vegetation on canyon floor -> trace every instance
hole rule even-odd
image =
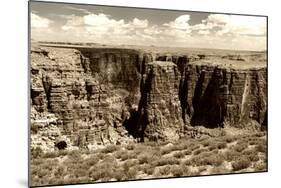
[[[86,183],[94,182],[157,178],[187,176],[191,176],[232,173],[262,171],[267,171],[267,163],[266,132],[257,133],[238,135],[227,135],[220,137],[203,137],[199,139],[182,139],[175,143],[169,143],[165,142],[161,143],[153,142],[141,143],[125,145],[109,145],[102,149],[94,150],[93,151],[81,150],[68,151],[64,150],[48,153],[43,153],[38,149],[32,150],[31,171],[32,186],[45,185]]]

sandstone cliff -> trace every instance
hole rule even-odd
[[[68,147],[96,147],[110,143],[118,143],[151,140],[176,140],[185,134],[188,127],[200,125],[210,128],[229,126],[241,127],[266,125],[267,111],[267,69],[263,54],[247,54],[243,56],[228,55],[224,56],[220,55],[184,54],[172,54],[148,52],[144,50],[135,50],[116,48],[81,48],[35,47],[31,50],[31,116],[32,142],[33,146],[43,146],[46,150],[54,149],[54,143],[64,140]]]

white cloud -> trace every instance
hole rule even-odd
[[[48,27],[51,22],[49,19],[41,17],[34,13],[31,13],[31,27],[34,28],[48,28]]]
[[[131,23],[134,27],[141,28],[146,28],[148,25],[148,20],[144,19],[146,20],[141,20],[137,18],[134,18],[132,23]]]
[[[45,40],[55,40],[73,42],[92,42],[110,44],[122,44],[151,45],[168,46],[216,48],[244,49],[247,50],[264,50],[266,47],[266,39],[265,34],[266,23],[265,18],[259,17],[213,14],[209,15],[206,19],[195,25],[190,24],[191,15],[181,15],[174,20],[160,25],[151,25],[147,19],[134,18],[131,20],[126,21],[123,19],[113,19],[110,15],[89,13],[83,16],[70,15],[62,17],[66,19],[66,23],[58,28],[53,29],[50,25],[52,21],[34,14],[32,31],[32,37],[38,37],[41,41],[45,36]]]
[[[232,15],[214,14],[210,14],[206,20],[202,21],[202,23],[194,26],[194,28],[200,26],[198,25],[204,26],[209,29],[218,28],[217,33],[219,35],[229,34],[234,35],[265,35],[266,33],[266,18],[264,17],[245,16],[237,15]]]
[[[199,29],[198,34],[206,35],[210,34],[210,31],[208,30],[200,30]]]
[[[100,26],[109,27],[117,27],[124,24],[124,19],[117,21],[113,19],[109,19],[111,18],[107,15],[100,13],[102,14],[90,14],[83,17],[85,25],[86,24],[91,26],[95,26],[102,27]]]
[[[172,29],[184,30],[189,33],[190,31],[190,27],[189,23],[188,23],[190,19],[190,15],[182,15],[180,16],[173,21],[168,23],[162,24],[165,26],[167,26]]]
[[[147,28],[149,23],[147,19],[143,20],[136,18],[130,21],[126,22],[122,19],[118,20],[111,18],[111,16],[104,14],[94,14],[92,13],[84,16],[76,16],[74,15],[65,17],[68,21],[60,28],[66,32],[65,34],[67,36],[71,36],[78,35],[80,41],[94,42],[105,43],[124,43],[133,42],[132,37],[138,35],[138,37],[149,38],[144,31],[140,36],[139,31],[137,35],[137,29],[143,31]],[[73,38],[68,40],[74,40]]]
[[[76,28],[84,25],[84,22],[83,17],[75,16],[76,15],[72,15],[68,16],[63,17],[67,19],[67,20],[66,24],[61,27],[63,31],[64,30],[68,30]]]
[[[164,31],[156,25],[152,25],[154,26],[148,27],[143,30],[145,34],[150,35],[158,35],[162,33]]]

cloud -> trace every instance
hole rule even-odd
[[[124,24],[124,20],[123,19],[118,21],[114,19],[110,19],[109,16],[101,13],[102,14],[90,14],[83,17],[85,25],[86,24],[92,26],[96,26],[101,27],[99,26],[106,27],[118,27],[120,25]]]
[[[266,18],[264,17],[245,16],[237,15],[212,14],[210,14],[206,20],[202,20],[202,23],[193,26],[192,29],[195,30],[203,30],[205,29],[216,30],[216,34],[220,36],[223,35],[253,35],[262,36],[266,35]]]
[[[184,30],[189,33],[190,31],[190,27],[189,23],[188,23],[190,19],[190,15],[182,15],[180,16],[173,21],[168,23],[164,23],[163,25],[168,27],[172,29]]]
[[[182,15],[171,21],[160,25],[150,23],[148,19],[140,19],[136,17],[130,20],[116,19],[109,15],[101,13],[90,13],[79,16],[74,14],[61,16],[60,19],[66,19],[63,25],[57,25],[57,28],[50,27],[51,20],[41,17],[33,13],[32,20],[33,24],[32,31],[32,37],[37,37],[41,40],[56,40],[68,42],[92,42],[119,45],[117,44],[140,45],[172,46],[176,47],[215,48],[242,49],[249,50],[262,50],[266,49],[266,20],[262,17],[239,16],[233,15],[211,14],[205,19],[196,24],[191,25],[190,20],[194,18],[187,14]],[[52,26],[57,24],[51,24]]]
[[[48,28],[50,23],[52,22],[49,19],[41,17],[34,13],[31,13],[31,27],[34,28]]]
[[[66,18],[67,20],[66,24],[65,24],[60,28],[65,31],[79,27],[83,26],[84,24],[84,22],[83,17],[72,15],[68,15],[70,16],[64,16],[65,20]]]
[[[119,19],[121,20],[114,19],[110,16],[102,13],[98,14],[91,13],[83,16],[79,16],[73,15],[63,17],[67,20],[65,24],[60,27],[65,33],[65,41],[69,40],[72,41],[77,41],[77,38],[73,37],[66,37],[69,36],[79,36],[79,40],[83,42],[113,43],[117,44],[130,43],[136,43],[136,40],[131,39],[136,38],[140,41],[140,38],[147,38],[145,39],[151,38],[144,32],[148,27],[149,23],[146,19],[144,20],[136,18],[126,22],[124,19]]]
[[[134,18],[132,23],[131,23],[134,27],[139,28],[146,28],[148,25],[148,20],[144,19],[146,20],[141,20],[137,18]]]
[[[200,30],[199,29],[198,34],[206,35],[210,34],[210,31],[208,30]]]

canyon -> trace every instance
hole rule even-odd
[[[242,130],[246,129],[267,130],[267,67],[266,52],[256,52],[216,50],[146,47],[106,46],[97,46],[53,45],[32,44],[30,53],[30,105],[31,148],[39,147],[44,151],[52,151],[56,149],[66,149],[83,148],[94,149],[109,144],[118,144],[134,142],[159,141],[176,141],[188,135],[193,136],[194,132],[198,133],[198,127],[210,129],[233,127]]]

